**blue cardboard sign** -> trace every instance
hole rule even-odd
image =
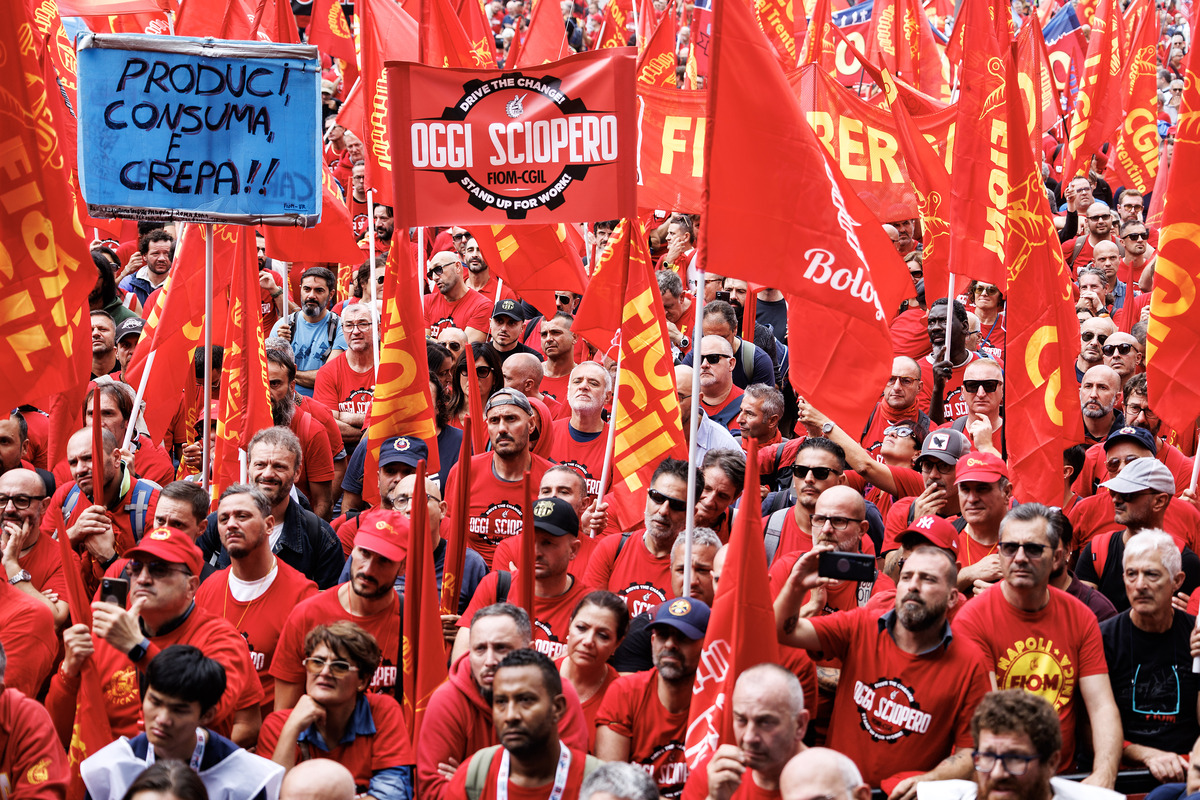
[[[316,225],[321,211],[320,69],[316,47],[163,36],[85,34],[78,43],[78,158],[82,191],[91,216],[251,224]]]

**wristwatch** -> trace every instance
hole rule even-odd
[[[32,576],[27,570],[21,569],[17,574],[9,578],[9,583],[14,586],[22,582],[28,581],[32,581]]]
[[[833,430],[835,425],[832,421],[828,421],[822,425],[822,432],[825,437],[828,437]]]
[[[144,639],[128,651],[128,656],[134,663],[141,661],[147,653],[151,644],[147,638],[142,638]]]

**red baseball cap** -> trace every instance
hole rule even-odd
[[[398,512],[379,509],[367,512],[359,516],[359,527],[354,539],[354,545],[373,552],[393,561],[403,561],[406,557],[407,543],[411,528],[409,519]]]
[[[952,523],[942,517],[934,515],[925,515],[915,520],[897,537],[897,541],[903,545],[915,539],[923,539],[937,547],[957,553],[959,536]]]
[[[971,452],[957,463],[956,484],[967,481],[996,482],[1001,478],[1010,479],[1008,469],[1004,461],[991,453]]]
[[[170,563],[179,563],[188,568],[192,575],[200,575],[203,563],[203,556],[201,551],[187,534],[177,529],[166,527],[158,527],[148,532],[136,546],[126,551],[123,556],[131,560],[147,561],[152,559]]]

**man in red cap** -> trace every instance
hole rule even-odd
[[[945,518],[935,515],[925,515],[913,521],[897,538],[898,549],[891,551],[882,572],[896,582],[904,564],[917,548],[923,545],[930,545],[944,550],[957,564],[960,532]]]
[[[133,737],[138,733],[142,704],[139,679],[160,650],[174,644],[190,644],[221,664],[226,674],[226,687],[210,726],[245,747],[254,743],[261,720],[259,706],[264,695],[245,642],[232,625],[195,605],[194,600],[203,563],[201,552],[189,536],[176,528],[160,527],[150,531],[136,546],[125,552],[128,562],[115,564],[108,573],[129,581],[128,608],[105,601],[93,602],[93,628],[77,623],[63,632],[65,651],[62,667],[54,677],[45,703],[60,730],[71,730],[83,662],[92,658],[100,675],[101,692],[114,735]]]
[[[290,613],[281,633],[270,672],[275,679],[275,710],[292,708],[303,693],[305,684],[304,653],[304,638],[315,625],[341,620],[353,621],[374,636],[382,652],[381,662],[369,686],[370,691],[395,694],[397,687],[397,673],[402,653],[399,633],[401,610],[398,595],[394,588],[396,578],[405,567],[410,525],[408,518],[395,511],[374,510],[362,515],[351,556],[351,580],[306,600]]]
[[[968,596],[984,589],[1001,579],[1001,561],[997,550],[1000,537],[1000,525],[1011,504],[1012,489],[1007,466],[999,457],[989,453],[971,452],[957,463],[956,480],[961,514],[967,525],[960,535],[958,560],[961,567],[958,579],[958,589]]]

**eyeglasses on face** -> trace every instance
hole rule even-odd
[[[28,509],[33,501],[44,499],[47,495],[37,495],[37,496],[21,494],[15,495],[0,495],[0,509],[6,507],[10,501],[16,509],[21,510]]]
[[[1108,335],[1106,334],[1100,334],[1090,331],[1081,332],[1081,341],[1085,342],[1090,342],[1094,339],[1098,340],[1102,346],[1107,341]]]
[[[805,480],[811,471],[814,480],[821,481],[827,480],[830,476],[836,472],[840,474],[840,470],[836,470],[828,467],[812,467],[796,464],[780,470],[781,476],[785,478],[790,476],[800,480]]]
[[[647,493],[649,498],[656,506],[660,506],[666,503],[671,511],[678,513],[684,512],[686,508],[686,500],[672,497],[654,488],[650,488]]]
[[[368,331],[372,328],[372,323],[368,320],[366,321],[351,322],[347,321],[343,321],[343,329],[346,331],[355,331],[359,330]]]
[[[943,475],[949,474],[955,471],[956,464],[951,464],[944,462],[937,458],[930,457],[921,460],[919,467],[922,472],[936,472]]]
[[[893,375],[888,378],[887,385],[898,383],[902,386],[907,388],[916,384],[919,379],[918,378],[898,376]]]
[[[1156,493],[1152,490],[1148,489],[1130,493],[1117,492],[1110,490],[1110,494],[1115,504],[1118,502],[1122,504],[1132,502],[1140,498],[1149,496]]]
[[[984,774],[991,773],[994,769],[997,763],[1002,763],[1006,772],[1010,775],[1017,777],[1024,775],[1028,768],[1030,762],[1038,760],[1039,756],[1014,753],[1004,753],[1000,754],[988,752],[972,751],[973,762],[976,771]]]
[[[814,529],[819,529],[828,524],[836,531],[844,531],[847,527],[853,523],[861,523],[862,519],[821,515],[813,514],[811,519]]]
[[[1022,543],[1014,542],[1000,542],[998,546],[998,550],[1001,555],[1006,558],[1014,558],[1019,550],[1023,549],[1027,557],[1031,559],[1037,559],[1042,557],[1049,546],[1044,544],[1027,542]]]
[[[705,363],[712,365],[719,363],[722,359],[731,358],[734,356],[716,353],[709,353],[701,356],[701,360]]]
[[[1121,238],[1137,241],[1144,241],[1148,240],[1148,233],[1144,231],[1139,232],[1132,232],[1124,234]]]
[[[460,240],[470,238],[470,232],[464,231],[452,234],[452,240]]]
[[[981,387],[988,394],[995,393],[1001,384],[1000,379],[987,379],[985,380],[964,380],[962,385],[965,392],[972,395],[977,394]]]
[[[1135,347],[1129,343],[1121,343],[1119,344],[1106,344],[1102,346],[1102,352],[1104,356],[1111,356],[1118,352],[1121,355],[1128,355]]]
[[[1089,215],[1088,214],[1087,219],[1092,221],[1111,220],[1111,214],[1103,214],[1101,215],[1095,215],[1097,216]]]
[[[187,575],[192,574],[186,568],[180,567],[175,567],[166,562],[158,561],[144,562],[131,559],[128,563],[128,567],[132,576],[136,577],[142,573],[144,567],[152,579],[156,580],[163,579],[173,572],[178,572]]]
[[[1106,462],[1106,467],[1109,473],[1115,475],[1121,467],[1128,464],[1142,456],[1131,454],[1126,456],[1122,459],[1117,457],[1108,458]]]
[[[977,284],[976,289],[976,294],[995,295],[999,295],[1000,292],[997,286],[985,284]]]
[[[331,675],[336,678],[342,677],[353,671],[357,671],[358,667],[344,660],[332,660],[311,656],[304,659],[303,663],[307,672],[313,675],[320,675],[327,666]]]
[[[437,265],[428,269],[427,274],[427,278],[431,280],[441,276],[443,274],[446,265]]]
[[[901,438],[913,437],[914,430],[912,426],[908,425],[894,425],[886,428],[883,432],[884,436],[893,436]]]
[[[1123,209],[1130,211],[1141,211],[1144,207],[1142,203],[1124,203],[1119,206]]]

